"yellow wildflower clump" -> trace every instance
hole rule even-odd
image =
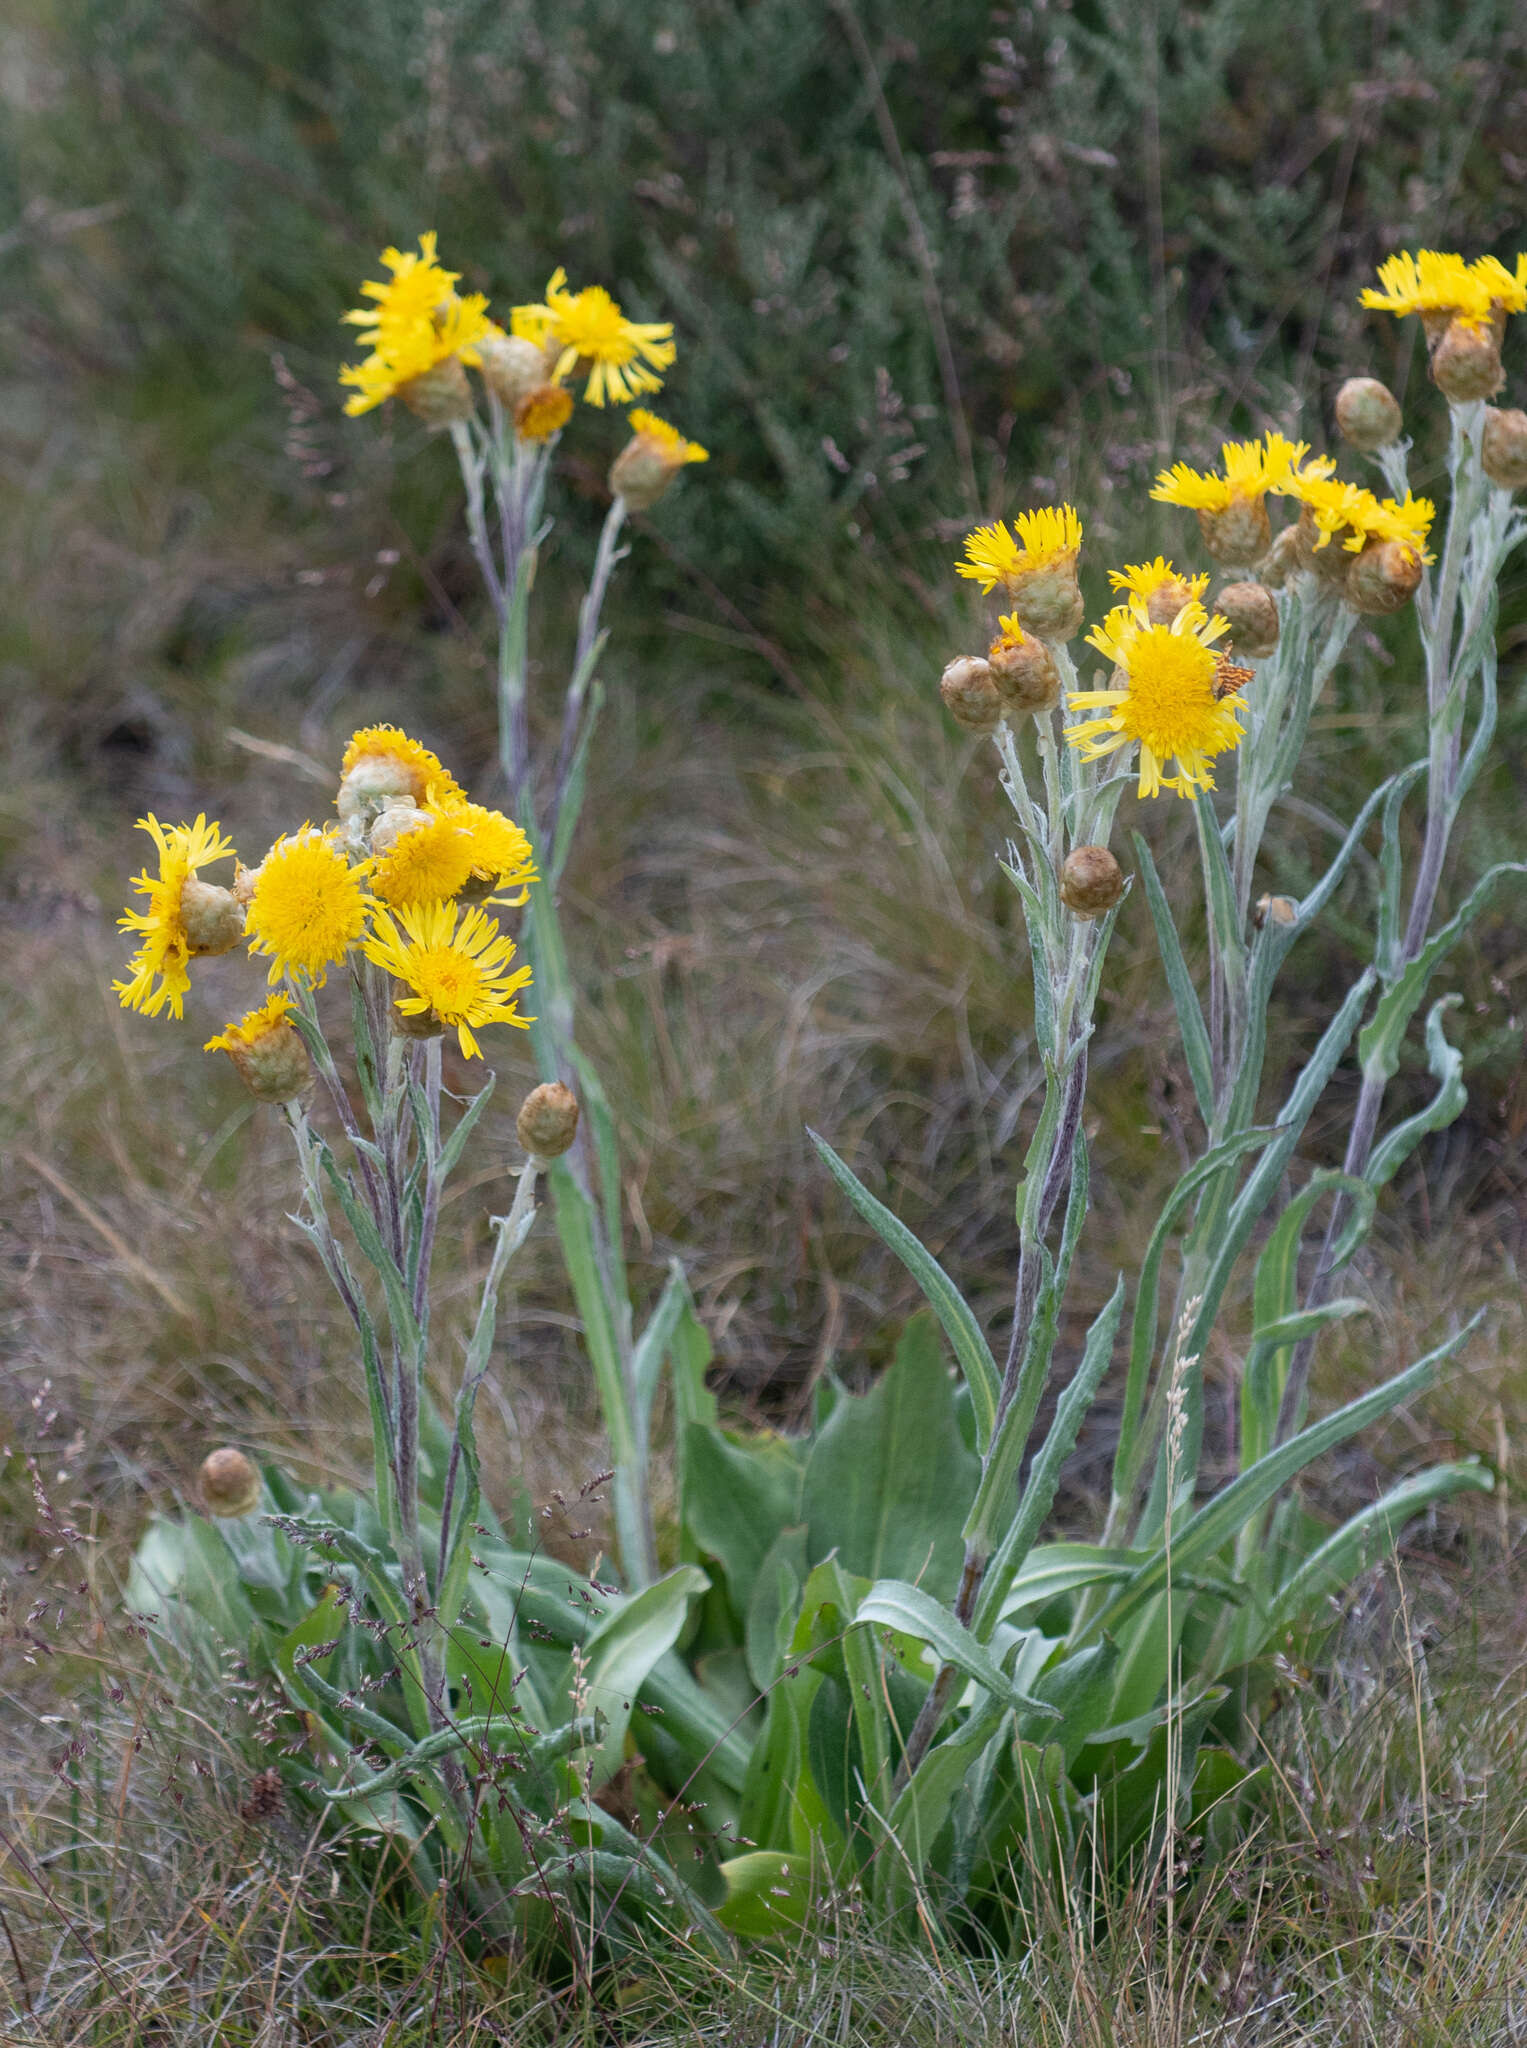
[[[1115,665],[1109,687],[1071,693],[1070,707],[1101,710],[1102,715],[1065,728],[1065,738],[1090,761],[1138,743],[1140,750],[1138,793],[1142,799],[1168,787],[1186,798],[1214,787],[1210,759],[1238,747],[1244,734],[1244,709],[1237,694],[1220,687],[1221,658],[1212,644],[1228,631],[1224,617],[1208,615],[1196,598],[1184,606],[1168,625],[1151,622],[1146,603],[1136,593],[1128,604],[1116,607],[1087,640]],[[1164,772],[1172,759],[1178,764],[1175,775]]]
[[[462,365],[479,366],[477,343],[498,332],[488,318],[484,295],[458,296],[454,289],[460,274],[444,271],[437,261],[435,232],[421,234],[419,254],[388,248],[381,257],[392,276],[385,282],[365,281],[360,292],[376,304],[347,311],[341,319],[357,327],[373,352],[361,362],[341,369],[340,382],[355,389],[344,409],[351,416],[363,414],[397,394],[432,426],[466,416],[473,408]]]
[[[671,323],[642,323],[629,320],[609,292],[595,285],[574,293],[568,290],[565,270],[559,266],[549,280],[544,302],[514,307],[511,319],[512,334],[556,353],[551,375],[554,383],[573,372],[588,377],[583,397],[597,408],[609,401],[626,404],[639,394],[659,390],[663,379],[654,373],[672,366],[676,356]]]
[[[408,992],[395,997],[396,1009],[406,1017],[431,1017],[448,1029],[455,1029],[464,1056],[480,1056],[473,1028],[492,1023],[509,1023],[526,1029],[532,1020],[520,1012],[514,996],[530,982],[530,968],[512,968],[515,945],[479,907],[460,912],[448,902],[400,908],[396,916],[380,910],[364,949],[366,958],[393,976]]]
[[[502,813],[471,803],[449,789],[431,785],[424,809],[406,801],[383,810],[372,829],[370,842],[374,858],[369,885],[374,895],[392,908],[448,900],[467,890],[476,893],[519,886],[519,896],[502,900],[522,903],[535,872],[529,842],[523,831]]]
[[[1367,287],[1361,295],[1362,306],[1400,316],[1419,315],[1427,339],[1431,378],[1454,404],[1466,404],[1491,397],[1505,382],[1500,353],[1507,315],[1527,311],[1527,254],[1519,254],[1514,272],[1492,255],[1468,261],[1456,253],[1423,250],[1392,255],[1379,267],[1379,288]]]
[[[1011,526],[1001,521],[979,527],[966,536],[965,559],[956,565],[959,575],[977,582],[988,595],[1000,585],[1011,599],[1021,629],[1049,641],[1065,641],[1076,631],[1084,614],[1076,579],[1076,564],[1082,540],[1081,520],[1070,505],[1018,514]]]
[[[366,886],[371,860],[350,863],[332,831],[319,830],[306,823],[296,834],[280,836],[249,881],[248,929],[251,953],[271,957],[270,984],[288,975],[322,986],[328,967],[337,963],[362,939],[373,900]]]
[[[183,1017],[183,999],[191,984],[187,961],[195,955],[224,953],[239,943],[244,919],[232,892],[198,882],[198,870],[217,860],[237,856],[219,828],[199,814],[194,824],[165,827],[151,813],[136,824],[152,837],[159,853],[159,872],[152,876],[146,869],[131,885],[148,900],[144,910],[127,909],[118,921],[121,928],[139,934],[141,942],[126,971],[127,978],[112,985],[123,1006],[156,1017],[167,1007],[175,1019]]]
[[[1334,541],[1345,551],[1358,552],[1371,539],[1399,542],[1424,561],[1432,559],[1424,548],[1435,509],[1431,501],[1408,494],[1404,502],[1379,498],[1362,487],[1333,477],[1309,474],[1297,480],[1292,493],[1305,509],[1300,521],[1312,552],[1327,548]]]

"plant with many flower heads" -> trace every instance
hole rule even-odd
[[[572,378],[595,407],[645,394],[671,359],[669,334],[554,276],[544,299],[491,330],[425,241],[417,260],[388,252],[352,410],[389,391],[456,440],[474,545],[500,627],[501,763],[523,831],[470,803],[432,756],[379,728],[351,742],[334,827],[303,826],[225,888],[200,876],[232,851],[205,822],[156,835],[124,1001],[179,1013],[193,957],[247,941],[284,986],[214,1044],[288,1092],[293,1035],[313,1057],[352,1149],[344,1171],[296,1110],[310,1233],[358,1320],[379,1449],[377,1497],[343,1519],[263,1482],[274,1516],[253,1527],[254,1475],[220,1466],[205,1483],[243,1600],[315,1545],[271,1659],[291,1697],[336,1736],[321,1797],[414,1845],[465,1843],[480,1910],[502,1925],[549,1877],[613,1914],[676,1914],[711,1940],[827,1923],[845,1892],[926,1930],[931,1899],[982,1944],[1021,1952],[1035,1887],[1060,1871],[1068,1896],[1164,1865],[1170,1894],[1183,1837],[1223,1847],[1259,1789],[1252,1729],[1267,1707],[1275,1658],[1317,1634],[1333,1598],[1428,1505],[1493,1483],[1476,1459],[1423,1467],[1331,1529],[1302,1506],[1295,1485],[1309,1463],[1428,1387],[1467,1332],[1311,1421],[1307,1377],[1319,1334],[1368,1308],[1336,1289],[1404,1160],[1463,1108],[1462,1055],[1445,1028],[1457,996],[1431,1000],[1420,1029],[1433,1096],[1386,1124],[1385,1099],[1436,970],[1520,861],[1493,866],[1437,921],[1454,826],[1495,735],[1494,596],[1503,563],[1527,533],[1527,414],[1495,405],[1508,315],[1527,310],[1527,265],[1422,252],[1386,262],[1370,306],[1421,319],[1451,425],[1447,518],[1411,491],[1398,402],[1373,378],[1352,379],[1335,405],[1344,441],[1375,465],[1380,492],[1278,431],[1224,445],[1216,468],[1168,467],[1152,496],[1193,512],[1211,566],[1182,570],[1163,557],[1110,570],[1114,602],[1083,639],[1101,665],[1080,675],[1082,519],[1062,505],[973,530],[956,570],[989,601],[983,651],[956,656],[940,681],[950,716],[994,745],[1016,829],[1005,855],[1029,942],[1042,1094],[1016,1185],[1013,1312],[991,1332],[936,1259],[821,1138],[825,1169],[926,1295],[880,1384],[856,1394],[829,1376],[799,1437],[725,1428],[704,1378],[709,1349],[677,1270],[633,1342],[611,1121],[573,1039],[575,1004],[551,894],[577,810],[604,596],[622,522],[702,453],[650,414],[632,413],[550,764],[530,760],[524,625],[550,442],[573,410]],[[443,1138],[430,1031],[454,1028],[465,1052],[492,1021],[528,1022],[545,1079],[519,1119],[532,1173],[560,1145],[548,1171],[615,1462],[620,1591],[545,1572],[505,1536],[479,1498],[469,1418],[491,1348],[493,1287],[530,1217],[523,1189],[500,1231],[450,1435],[417,1397],[437,1183],[481,1101]],[[1121,805],[1168,796],[1191,808],[1208,953],[1196,978],[1169,885],[1137,831],[1132,856],[1157,941],[1197,1121],[1196,1152],[1163,1204],[1138,1274],[1119,1278],[1079,1344],[1068,1341],[1089,1204],[1088,1068],[1109,946],[1130,882],[1111,843]],[[1270,817],[1295,784],[1311,716],[1360,619],[1410,613],[1419,644],[1424,755],[1369,794],[1313,884],[1287,894]],[[1275,979],[1377,832],[1373,951],[1273,1109],[1262,1103]],[[1095,1542],[1044,1541],[1059,1478],[1121,1348],[1111,1497]],[[666,1366],[674,1425],[676,1568],[656,1572],[645,1480],[648,1420]],[[355,990],[368,1128],[346,1107],[317,1022],[316,989],[343,966]],[[1299,1160],[1310,1117],[1354,1044],[1360,1074],[1339,1171]],[[336,1203],[383,1281],[393,1350],[386,1357],[325,1210]],[[356,1703],[379,1674],[338,1623],[342,1601],[362,1602],[393,1657],[385,1713]],[[1208,1455],[1210,1337],[1239,1361],[1229,1441]],[[487,908],[521,897],[535,1019],[519,1017],[524,974]],[[700,1796],[709,1827],[693,1886],[665,1850]],[[513,1826],[498,1832],[478,1794],[514,1766]],[[584,1156],[570,1080],[594,1108],[594,1171]],[[1404,809],[1424,804],[1419,855],[1405,858]],[[658,1716],[627,1746],[633,1703]],[[163,1574],[196,1598],[184,1557]],[[594,1796],[624,1766],[623,1801]],[[614,1814],[656,1815],[644,1837]]]

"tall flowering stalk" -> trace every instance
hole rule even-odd
[[[642,1370],[622,1243],[616,1138],[597,1080],[576,1044],[576,999],[558,914],[557,894],[581,808],[586,756],[599,708],[597,670],[605,642],[602,615],[627,518],[652,506],[686,466],[707,460],[707,451],[643,406],[629,413],[631,434],[610,469],[611,500],[583,601],[555,730],[537,761],[528,658],[530,608],[539,556],[550,530],[544,504],[560,436],[573,415],[579,381],[584,404],[599,410],[657,392],[676,352],[669,323],[632,321],[599,285],[572,291],[562,268],[554,271],[542,300],[514,307],[507,332],[488,318],[485,300],[457,296],[458,275],[439,268],[433,236],[424,236],[418,255],[384,252],[391,278],[362,288],[372,304],[346,315],[374,343],[371,356],[341,374],[357,390],[347,409],[356,414],[394,395],[430,426],[449,430],[461,472],[471,546],[496,623],[500,770],[514,811],[536,853],[523,934],[538,992],[530,1039],[545,1083],[574,1084],[592,1111],[584,1133],[551,1175],[558,1228],[609,1435],[617,1545],[625,1580],[638,1588],[655,1578],[656,1556],[648,1487],[650,1375]],[[656,1328],[663,1328],[679,1303],[682,1281],[676,1278]]]

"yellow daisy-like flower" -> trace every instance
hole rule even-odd
[[[601,286],[590,286],[575,294],[567,289],[565,270],[559,266],[549,280],[544,303],[516,307],[510,317],[513,334],[542,346],[555,345],[559,351],[552,377],[555,382],[578,366],[587,370],[586,401],[599,408],[608,400],[626,404],[639,393],[660,390],[662,380],[653,372],[669,368],[676,358],[672,323],[639,323],[628,320],[613,297]]]
[[[433,752],[391,724],[384,724],[360,729],[353,734],[341,762],[341,793],[347,789],[370,796],[404,795],[422,806],[432,788],[443,794],[462,796],[461,788]]]
[[[964,560],[956,564],[957,574],[979,583],[987,595],[999,584],[1010,591],[1028,575],[1068,560],[1073,563],[1083,540],[1080,520],[1072,507],[1065,505],[1016,515],[1012,530],[1002,521],[979,527],[966,537]]]
[[[269,980],[272,985],[284,976],[307,977],[314,986],[322,986],[329,966],[338,962],[362,938],[373,901],[365,885],[371,861],[349,862],[331,833],[305,824],[296,834],[280,836],[251,878],[247,925],[252,953],[272,958]]]
[[[389,247],[381,258],[393,275],[387,282],[365,281],[360,290],[377,304],[348,311],[341,318],[359,329],[373,351],[362,363],[341,368],[340,383],[356,388],[344,410],[355,417],[375,407],[451,357],[475,367],[480,361],[475,344],[497,331],[486,315],[487,298],[478,293],[462,298],[453,291],[460,274],[443,271],[436,258],[436,234],[421,234],[419,255]]]
[[[529,884],[538,878],[529,837],[515,822],[502,813],[432,788],[428,794],[431,808],[440,808],[466,838],[471,860],[469,882],[478,888],[486,887],[495,890],[519,890],[515,895],[495,895],[495,901],[514,908],[527,901]]]
[[[481,1054],[472,1027],[504,1022],[527,1029],[530,1022],[513,999],[531,980],[530,968],[512,969],[515,945],[479,907],[464,910],[458,927],[456,906],[445,903],[401,908],[395,918],[387,911],[378,912],[364,955],[407,987],[410,993],[396,998],[396,1007],[407,1016],[432,1015],[448,1028],[456,1028],[462,1053],[469,1058]]]
[[[144,870],[131,886],[148,899],[145,910],[127,909],[118,921],[120,928],[140,934],[142,943],[126,969],[127,979],[111,984],[123,1006],[156,1017],[167,1007],[177,1020],[183,1017],[183,998],[191,983],[187,963],[195,950],[183,918],[182,901],[186,885],[204,865],[236,854],[217,824],[209,825],[200,813],[193,825],[164,826],[151,814],[136,823],[153,838],[160,856],[157,877]]]
[[[709,459],[708,451],[702,446],[690,440],[669,423],[645,408],[634,408],[628,416],[633,433],[651,443],[662,455],[667,465],[676,469],[688,464],[703,463]]]
[[[456,896],[472,876],[474,860],[471,836],[445,809],[430,808],[401,814],[404,820],[384,852],[378,852],[371,869],[370,888],[378,899],[394,908],[436,902]],[[372,846],[380,846],[380,826],[390,825],[400,814],[391,810],[383,814]]]
[[[1229,630],[1224,617],[1207,615],[1200,602],[1191,600],[1167,626],[1150,623],[1143,603],[1137,596],[1127,605],[1116,607],[1087,639],[1114,664],[1121,686],[1072,693],[1070,706],[1101,709],[1102,715],[1065,728],[1065,738],[1090,761],[1137,743],[1140,747],[1138,794],[1142,799],[1170,788],[1186,798],[1215,787],[1209,760],[1240,745],[1244,709],[1236,693],[1215,694],[1219,658],[1212,644]],[[1165,774],[1165,766],[1175,758],[1176,774]]]
[[[294,1007],[291,997],[282,991],[269,996],[265,1003],[247,1013],[238,1023],[228,1025],[223,1032],[206,1042],[203,1049],[209,1052],[217,1050],[232,1052],[235,1046],[249,1047],[255,1045],[287,1021]]]
[[[1428,322],[1454,318],[1477,330],[1490,325],[1497,306],[1505,313],[1527,311],[1527,254],[1519,256],[1514,274],[1492,256],[1469,262],[1456,253],[1423,250],[1397,253],[1379,265],[1379,288],[1364,288],[1360,302],[1365,308],[1390,312],[1399,317],[1416,314]]]
[[[1408,495],[1404,502],[1379,498],[1362,487],[1338,479],[1306,475],[1298,481],[1294,494],[1308,509],[1319,536],[1312,545],[1320,550],[1339,537],[1342,548],[1356,554],[1371,539],[1398,541],[1426,562],[1432,559],[1425,546],[1435,509],[1431,501]]]
[[[1164,588],[1181,586],[1188,598],[1202,600],[1209,581],[1208,571],[1184,577],[1166,560],[1158,555],[1152,563],[1126,566],[1123,570],[1110,570],[1109,581],[1114,590],[1128,591],[1145,602]]]
[[[1235,502],[1256,501],[1269,492],[1288,492],[1292,480],[1300,475],[1330,475],[1335,465],[1331,458],[1323,456],[1306,463],[1309,444],[1289,442],[1280,432],[1272,431],[1262,440],[1222,444],[1223,476],[1198,472],[1181,462],[1160,474],[1150,494],[1153,500],[1213,513],[1228,510]]]

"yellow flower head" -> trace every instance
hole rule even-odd
[[[373,352],[359,364],[341,368],[340,383],[356,388],[344,410],[353,417],[374,408],[407,384],[453,356],[474,367],[480,362],[475,344],[496,331],[486,315],[486,298],[478,293],[459,298],[453,289],[460,274],[445,272],[437,262],[435,233],[421,234],[419,255],[389,247],[381,259],[393,274],[388,282],[366,281],[360,290],[377,304],[350,310],[341,318],[359,329]]]
[[[1317,550],[1339,537],[1343,549],[1357,554],[1369,539],[1398,541],[1423,561],[1433,559],[1424,547],[1435,510],[1432,502],[1408,495],[1404,502],[1378,498],[1364,488],[1336,478],[1307,476],[1299,480],[1294,494],[1308,509],[1319,537],[1312,543]]]
[[[559,266],[549,281],[544,303],[515,307],[511,319],[512,333],[542,346],[553,345],[559,350],[553,374],[557,381],[578,366],[587,368],[586,401],[600,408],[608,400],[626,404],[639,393],[659,390],[662,380],[653,371],[668,369],[676,358],[672,324],[630,322],[607,290],[595,285],[574,294],[567,289],[565,270]]]
[[[456,907],[446,903],[401,908],[395,918],[387,911],[378,912],[365,956],[406,986],[410,993],[395,998],[398,1010],[417,1017],[432,1013],[444,1026],[456,1028],[464,1056],[480,1055],[472,1027],[502,1022],[526,1028],[532,1020],[522,1014],[513,998],[530,980],[530,968],[512,969],[515,945],[480,908],[465,909],[458,928]]]
[[[1425,320],[1457,319],[1476,330],[1490,325],[1496,307],[1511,314],[1527,310],[1527,255],[1519,256],[1514,274],[1492,256],[1469,263],[1458,254],[1423,250],[1414,253],[1402,252],[1387,258],[1378,269],[1380,289],[1364,288],[1360,303],[1366,308],[1386,311],[1400,317],[1415,313]]]
[[[467,883],[473,872],[473,851],[469,834],[443,809],[432,807],[403,812],[386,811],[380,823],[389,825],[401,815],[404,821],[384,852],[377,852],[369,879],[372,892],[381,901],[393,907],[431,903],[454,897]]]
[[[445,794],[462,795],[461,789],[433,752],[395,727],[385,724],[358,730],[352,736],[341,762],[341,790],[348,784],[357,794],[406,796],[422,806],[431,787]]]
[[[1065,505],[1016,515],[1011,532],[1004,521],[976,528],[965,540],[965,560],[956,564],[958,574],[979,583],[987,595],[999,584],[1009,591],[1035,572],[1063,563],[1073,564],[1082,542],[1082,527],[1074,508]]]
[[[263,1005],[249,1012],[237,1023],[228,1025],[222,1033],[207,1041],[203,1049],[209,1052],[219,1050],[232,1053],[236,1047],[245,1048],[258,1046],[261,1041],[285,1026],[294,1006],[290,997],[282,991],[270,996]]]
[[[1264,440],[1222,444],[1223,476],[1201,473],[1181,462],[1160,474],[1149,496],[1154,500],[1212,513],[1224,512],[1237,502],[1258,501],[1268,492],[1282,493],[1291,489],[1291,480],[1302,474],[1329,475],[1335,466],[1330,457],[1318,457],[1305,464],[1309,444],[1291,442],[1274,430]]]
[[[550,381],[534,387],[519,400],[514,409],[514,421],[517,434],[523,441],[544,442],[561,431],[572,414],[574,403],[573,395],[560,382]]]
[[[689,440],[677,429],[661,418],[645,408],[634,408],[627,417],[634,434],[649,445],[668,468],[677,469],[689,464],[702,463],[709,459],[708,451],[702,446]]]
[[[514,908],[528,900],[528,884],[538,878],[528,835],[512,820],[501,813],[431,787],[429,805],[442,811],[466,840],[471,860],[469,880],[475,887],[518,891],[513,895],[495,896],[494,900]]]
[[[1110,570],[1109,581],[1114,590],[1128,591],[1146,603],[1157,592],[1169,587],[1181,586],[1189,598],[1202,600],[1209,581],[1208,571],[1188,577],[1180,575],[1170,562],[1159,556],[1151,563],[1127,566],[1122,570]]]
[[[191,983],[187,964],[193,949],[182,915],[182,899],[187,882],[203,867],[236,852],[216,824],[208,825],[203,814],[192,824],[166,828],[151,814],[137,821],[138,828],[149,833],[159,851],[159,873],[152,877],[146,869],[131,886],[148,899],[145,910],[128,910],[118,919],[119,927],[139,934],[142,942],[127,968],[127,979],[112,984],[123,1006],[156,1017],[167,1007],[177,1020],[183,1016],[183,998]]]
[[[305,824],[298,833],[279,838],[251,878],[247,925],[252,953],[272,958],[269,981],[273,984],[285,975],[309,978],[314,986],[322,986],[328,967],[343,959],[348,950],[361,939],[373,901],[365,886],[370,860],[350,864],[331,833]]]
[[[1077,708],[1097,708],[1104,714],[1066,728],[1065,738],[1090,761],[1139,742],[1139,797],[1156,796],[1164,786],[1186,797],[1214,787],[1210,758],[1238,747],[1243,736],[1243,707],[1236,693],[1215,694],[1219,659],[1212,644],[1229,630],[1223,616],[1209,617],[1197,599],[1189,602],[1168,625],[1150,624],[1144,603],[1138,596],[1116,609],[1087,638],[1119,671],[1120,686],[1072,693],[1069,703]],[[1168,776],[1163,769],[1175,757],[1178,772]]]

